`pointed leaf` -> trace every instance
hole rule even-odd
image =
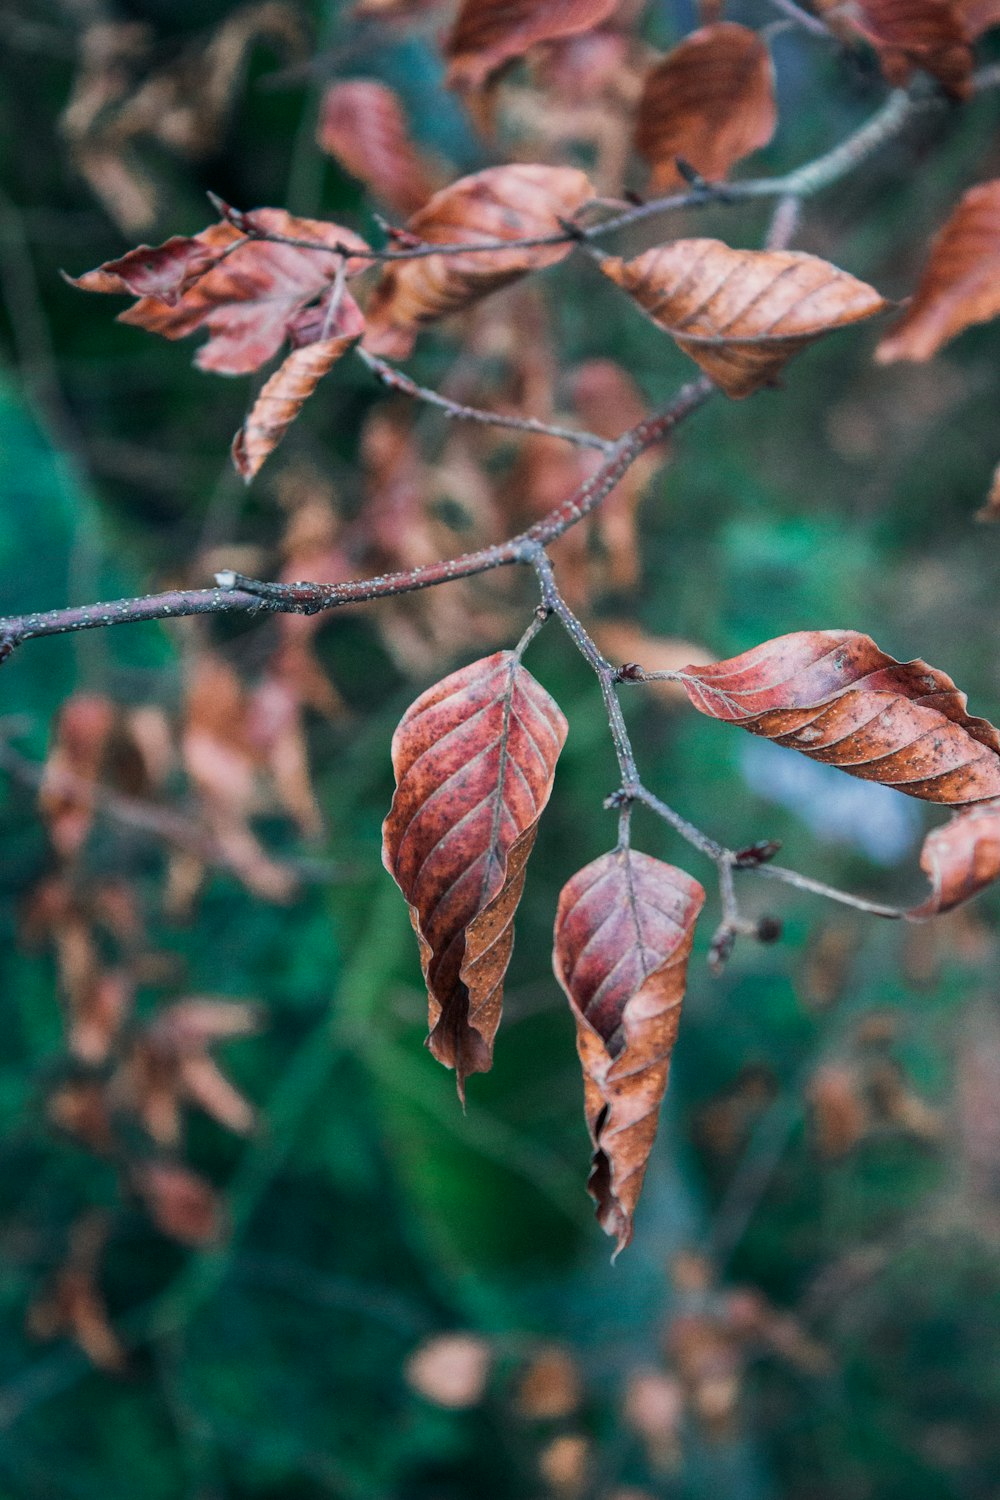
[[[450,63],[447,83],[452,87],[477,90],[508,61],[523,55],[537,44],[584,33],[607,19],[617,8],[620,0],[464,0],[443,48]]]
[[[322,337],[293,350],[262,388],[246,421],[233,440],[232,455],[237,472],[248,482],[254,477],[268,456],[281,440],[324,375],[353,347],[364,331],[364,318],[350,294],[341,290],[339,305]]]
[[[973,324],[989,321],[1000,314],[1000,178],[969,188],[932,242],[929,258],[914,297],[902,319],[883,337],[874,354],[879,363],[888,363],[902,359],[920,362],[930,359],[945,344]]]
[[[683,670],[682,679],[691,703],[703,713],[737,725],[864,779],[876,781],[925,800],[957,806],[1000,797],[1000,736],[992,724],[967,713],[967,700],[948,676],[919,659],[902,664],[879,650],[872,638],[851,630],[799,632],[771,640],[728,661]]]
[[[374,79],[359,78],[336,82],[327,89],[322,102],[317,137],[318,145],[395,213],[404,217],[420,209],[434,190],[426,168],[410,138],[407,123],[399,97],[392,88]]]
[[[483,659],[445,678],[419,697],[402,718],[393,739],[392,756],[397,787],[384,828],[383,860],[409,904],[428,990],[431,1051],[440,1062],[455,1069],[460,1093],[467,1074],[489,1070],[502,1001],[502,985],[513,943],[513,921],[540,815],[550,795],[556,760],[566,737],[566,721],[557,704],[508,650]]]
[[[658,1110],[667,1085],[670,1060],[677,1033],[694,926],[704,900],[703,887],[683,871],[638,852],[619,849],[599,858],[574,875],[561,892],[555,927],[554,969],[573,1009],[584,1080],[586,1117],[595,1154],[588,1189],[596,1203],[599,1222],[621,1250],[631,1239],[632,1221],[657,1127]]]
[[[889,306],[873,288],[816,256],[795,252],[734,250],[711,238],[674,241],[626,261],[608,257],[601,270],[624,289],[731,398],[742,398],[775,381],[782,367],[792,356],[824,334],[874,315]]]
[[[461,179],[435,194],[407,223],[407,229],[427,243],[475,244],[540,237],[561,233],[560,220],[571,218],[594,192],[585,174],[573,168],[523,164],[489,168]],[[388,265],[366,308],[369,329],[365,344],[375,352],[399,359],[409,354],[420,327],[462,309],[528,272],[558,263],[572,248],[565,244],[419,258]]]
[[[734,22],[718,22],[691,33],[647,74],[639,103],[635,131],[636,149],[653,167],[651,186],[661,192],[684,184],[676,163],[679,156],[710,181],[724,180],[735,163],[771,141],[777,122],[772,63],[766,45],[755,32]]]

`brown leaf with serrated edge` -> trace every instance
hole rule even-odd
[[[156,286],[156,294],[145,294],[117,320],[175,340],[205,328],[211,336],[194,358],[200,369],[229,374],[252,373],[276,353],[287,336],[304,343],[303,310],[331,286],[345,262],[341,249],[364,251],[366,243],[350,230],[329,222],[298,218],[281,209],[261,208],[239,216],[239,223],[249,232],[229,238],[230,224],[215,226],[169,252],[170,242],[153,251],[145,247],[71,281],[82,289],[101,292],[135,291],[148,282]],[[255,234],[274,234],[331,247],[327,249],[304,248],[255,238]],[[347,259],[348,268],[359,270],[364,263]]]
[[[616,1255],[631,1239],[633,1217],[655,1133],[677,1032],[694,927],[706,894],[700,884],[683,871],[644,854],[620,848],[598,858],[571,878],[560,895],[555,926],[554,967],[557,979],[569,998],[577,1029],[577,1045],[584,1074],[585,1112],[594,1152],[588,1190],[597,1204],[597,1218],[605,1232],[617,1238]]]
[[[967,713],[967,698],[946,675],[919,659],[902,664],[881,651],[869,636],[850,630],[796,632],[768,641],[730,660],[682,670],[682,682],[693,706],[709,716],[729,722],[861,778],[875,781],[927,801],[959,806],[1000,797],[1000,735],[992,723]]]
[[[513,943],[513,920],[541,813],[550,795],[556,762],[566,736],[567,723],[557,704],[510,651],[502,651],[451,674],[421,695],[405,713],[392,739],[392,757],[397,786],[383,830],[383,861],[405,896],[418,940],[429,1001],[429,1048],[439,1061],[455,1069],[460,1096],[467,1074],[489,1070],[502,1002],[502,985]]]
[[[777,124],[772,62],[766,44],[755,32],[737,23],[722,21],[689,34],[647,73],[635,123],[635,148],[652,166],[651,187],[661,192],[684,184],[676,159],[681,157],[708,181],[722,181],[738,161],[770,142]]]
[[[586,174],[574,168],[527,164],[514,164],[489,168],[459,180],[434,195],[407,223],[406,229],[428,244],[476,244],[560,234],[560,220],[570,219],[594,193]],[[369,327],[364,343],[376,353],[400,359],[408,354],[421,327],[463,309],[528,272],[555,264],[567,255],[571,247],[566,244],[415,258],[387,266],[365,309]]]
[[[955,0],[855,0],[849,4],[837,7],[835,13],[842,26],[867,40],[876,50],[884,76],[895,86],[905,86],[916,69],[923,70],[938,80],[947,92],[958,98],[966,98],[971,90],[970,79],[973,57],[959,3]]]
[[[589,30],[608,18],[617,7],[619,0],[463,0],[452,28],[444,44],[445,57],[449,60],[448,86],[465,89],[478,89],[507,62],[522,56],[537,44],[575,35]]]
[[[875,359],[883,364],[900,360],[925,361],[969,326],[1000,316],[1000,178],[969,188],[931,244],[930,254],[913,299],[900,321],[884,337],[876,348]]]
[[[680,240],[652,249],[629,261],[608,257],[600,268],[638,303],[730,398],[740,399],[775,381],[787,360],[821,336],[879,313],[889,305],[873,288],[818,257],[799,252],[737,250],[713,239]]]
[[[320,337],[292,351],[261,389],[243,426],[232,440],[232,458],[237,471],[247,483],[252,479],[294,421],[324,375],[353,347],[364,331],[364,319],[353,298],[341,288],[337,305],[324,320]]]
[[[317,145],[396,214],[405,217],[420,209],[434,190],[434,184],[411,139],[400,99],[392,87],[372,78],[356,78],[332,83],[323,96],[317,133]]]
[[[917,920],[947,911],[966,901],[1000,878],[1000,803],[986,802],[963,811],[946,824],[931,831],[924,842],[920,862],[932,885],[932,895],[909,914]]]

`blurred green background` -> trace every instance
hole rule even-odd
[[[399,714],[434,674],[405,674],[363,612],[327,624],[318,649],[351,717],[310,723],[310,755],[328,832],[309,857],[329,868],[286,907],[259,900],[227,872],[213,872],[185,920],[164,916],[162,845],[98,817],[78,879],[124,878],[138,900],[161,966],[139,989],[140,1016],[184,994],[258,1000],[266,1029],[223,1050],[225,1071],[260,1110],[259,1129],[243,1140],[192,1111],[183,1157],[221,1189],[230,1225],[221,1243],[185,1248],[155,1230],[108,1161],[53,1128],[44,1101],[67,1065],[54,958],[24,941],[23,903],[53,862],[32,789],[16,775],[2,777],[2,921],[0,1496],[463,1500],[465,1496],[715,1500],[984,1500],[1000,1494],[1000,1008],[996,893],[926,931],[881,924],[773,885],[746,883],[747,909],[783,916],[781,943],[741,947],[719,980],[704,967],[712,920],[699,933],[668,1099],[632,1245],[613,1268],[584,1191],[588,1154],[571,1022],[550,971],[551,923],[561,883],[614,841],[613,759],[594,678],[553,625],[531,647],[531,667],[567,711],[571,732],[529,871],[494,1072],[472,1081],[464,1116],[450,1076],[423,1050],[425,1004],[407,911],[379,861],[378,830],[392,792],[388,744]],[[0,374],[0,592],[3,614],[190,582],[248,546],[273,571],[282,533],[281,476],[302,464],[331,477],[347,514],[360,505],[356,434],[380,395],[361,366],[334,372],[258,482],[244,492],[226,458],[251,384],[201,375],[181,347],[114,324],[115,305],[62,282],[133,244],[203,227],[207,188],[240,205],[275,204],[373,229],[362,193],[314,144],[317,103],[330,76],[373,73],[401,89],[419,142],[466,171],[495,159],[442,88],[433,31],[356,24],[335,4],[298,5],[303,42],[254,41],[213,134],[193,156],[147,134],[133,143],[138,178],[156,188],[149,229],[128,235],[79,169],[63,114],[95,26],[144,24],[153,67],[169,67],[242,10],[222,0],[13,0],[0,6],[0,250],[4,362]],[[686,426],[642,508],[641,588],[594,607],[725,656],[787,630],[853,626],[902,659],[920,654],[954,676],[983,715],[1000,712],[996,530],[974,523],[999,455],[996,328],[973,329],[928,367],[874,367],[870,328],[839,335],[794,363],[783,390],[740,404],[715,401]],[[879,899],[912,900],[923,813],[737,734],[635,691],[626,704],[647,783],[730,846],[780,837],[785,864]],[[1000,171],[1000,97],[940,111],[809,206],[797,241],[899,297],[911,291],[929,236],[966,186]],[[5,738],[25,760],[42,761],[59,704],[80,689],[178,711],[186,654],[208,638],[188,622],[33,642],[3,666]],[[886,90],[873,69],[794,29],[774,35],[783,125],[750,170],[776,173],[826,150],[876,109]],[[687,361],[575,259],[542,280],[561,361],[613,357],[655,403],[688,377]],[[94,1208],[108,1215],[98,1284],[129,1357],[124,1374],[99,1372],[65,1336],[39,1343],[25,1321],[65,1261],[71,1226]],[[488,1374],[449,1409],[411,1359],[454,1331],[472,1336]],[[273,626],[220,623],[210,637],[243,674],[259,668]],[[758,245],[766,211],[706,211],[683,229]],[[644,34],[662,47],[695,23],[682,1],[647,6]],[[636,814],[641,847],[709,877],[671,833]],[[457,356],[449,331],[427,340],[409,368],[433,384]],[[254,826],[278,858],[303,853],[289,821],[270,814]],[[758,27],[775,19],[764,3],[732,14]],[[419,433],[433,455],[445,430],[428,416]]]

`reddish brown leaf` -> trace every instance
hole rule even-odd
[[[219,1240],[225,1227],[225,1217],[218,1194],[207,1180],[179,1163],[167,1160],[150,1160],[133,1167],[132,1181],[156,1227],[165,1235],[184,1244],[196,1246],[210,1244]]]
[[[577,1044],[584,1075],[585,1112],[594,1152],[588,1190],[597,1204],[597,1217],[605,1232],[617,1237],[617,1253],[631,1240],[633,1216],[657,1126],[658,1110],[666,1088],[671,1055],[676,1038],[694,926],[704,900],[703,887],[683,871],[641,853],[620,848],[597,859],[573,876],[561,892],[555,926],[554,969],[570,1001],[577,1029]]]
[[[1000,314],[1000,178],[969,188],[931,244],[929,258],[915,294],[903,317],[879,343],[874,356],[881,364],[898,360],[927,361],[945,344],[973,324],[989,321]]]
[[[27,1326],[29,1333],[40,1339],[50,1339],[64,1334],[72,1338],[95,1367],[114,1373],[121,1373],[127,1365],[126,1352],[110,1324],[106,1305],[98,1283],[99,1260],[107,1239],[108,1231],[104,1216],[90,1212],[72,1227],[68,1256],[59,1268],[45,1294],[28,1309]]]
[[[650,250],[632,260],[605,259],[601,270],[624,289],[731,398],[742,398],[772,383],[790,357],[823,335],[879,313],[889,306],[873,288],[817,257],[799,252],[735,250],[711,238],[676,241]]]
[[[556,760],[566,737],[566,721],[557,704],[508,650],[481,660],[445,678],[419,697],[402,718],[392,741],[392,757],[397,787],[384,828],[383,861],[406,897],[418,941],[429,1001],[430,1049],[437,1060],[455,1069],[460,1095],[467,1074],[489,1070],[502,1001],[502,985],[513,943],[513,920],[541,813],[550,795]]]
[[[247,483],[254,477],[268,456],[281,440],[324,375],[353,347],[364,331],[364,318],[350,294],[341,289],[338,304],[318,339],[293,350],[262,388],[246,421],[233,440],[231,457],[238,472]]]
[[[986,32],[1000,25],[1000,0],[957,0],[957,7],[967,42],[973,42]]]
[[[560,220],[571,218],[594,193],[585,174],[573,168],[524,164],[489,168],[461,179],[435,194],[405,227],[427,243],[475,244],[559,234]],[[421,327],[464,308],[528,272],[557,263],[569,253],[570,245],[565,244],[412,259],[387,266],[366,308],[369,327],[365,343],[376,352],[400,359],[408,354]]]
[[[948,92],[961,99],[969,94],[973,58],[959,4],[954,0],[855,0],[838,11],[848,28],[869,41],[876,50],[885,78],[896,86],[906,85],[916,69],[921,69],[937,79]]]
[[[478,89],[508,61],[523,55],[537,44],[586,32],[607,19],[617,7],[619,0],[463,0],[454,24],[444,46],[445,55],[450,61],[448,86],[466,89]]]
[[[676,163],[680,156],[709,181],[723,180],[738,161],[771,141],[777,122],[772,63],[766,45],[756,33],[741,25],[725,21],[703,27],[689,35],[648,73],[639,104],[635,130],[635,147],[653,166],[651,186],[659,192],[684,183]]]
[[[393,89],[375,79],[359,78],[334,83],[327,89],[322,102],[317,137],[318,145],[400,217],[406,217],[421,207],[435,189],[427,170],[411,140],[401,102]]]
[[[200,369],[237,375],[254,371],[273,356],[288,335],[300,343],[310,341],[301,324],[302,310],[332,284],[345,260],[338,247],[363,251],[365,244],[356,234],[333,223],[297,218],[280,209],[264,208],[243,215],[239,223],[255,233],[274,234],[328,246],[329,250],[309,249],[243,236],[244,242],[226,240],[231,225],[215,226],[166,254],[168,246],[134,252],[76,280],[85,291],[118,292],[138,289],[135,283],[149,282],[163,289],[154,295],[141,295],[138,303],[118,316],[121,321],[174,340],[206,328],[211,336],[195,356]],[[195,276],[202,252],[193,247],[208,244],[207,267]],[[230,241],[238,246],[223,257],[215,249],[227,250]]]
[[[957,805],[981,802],[1000,796],[1000,736],[992,724],[967,713],[967,700],[948,676],[920,660],[902,663],[880,651],[871,638],[852,630],[798,632],[768,641],[732,659],[701,668],[684,668],[682,680],[691,703],[704,714],[732,723],[864,779],[873,780],[928,801]]]
[[[921,855],[921,867],[932,882],[932,895],[909,915],[919,919],[947,911],[971,898],[1000,877],[1000,803],[983,803],[959,814],[942,827],[933,830],[925,840]]]
[[[70,859],[79,853],[89,833],[94,813],[96,785],[106,758],[115,725],[115,708],[109,699],[99,695],[79,694],[67,700],[60,712],[39,792],[39,810],[55,849],[61,858]]]
[[[78,278],[68,278],[72,284],[84,290],[152,297],[171,305],[196,281],[223,258],[231,246],[245,238],[240,231],[227,222],[210,226],[191,238],[175,236],[156,247],[141,245],[117,260],[112,260]]]

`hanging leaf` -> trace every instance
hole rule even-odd
[[[729,396],[738,399],[774,382],[786,362],[803,348],[828,333],[872,316],[889,306],[873,288],[819,258],[799,252],[735,250],[713,239],[677,240],[627,261],[610,257],[602,262],[602,271],[627,292]]]
[[[837,14],[847,28],[868,41],[876,50],[884,76],[895,86],[907,85],[915,70],[921,69],[937,79],[948,93],[959,99],[969,95],[973,58],[960,5],[956,0],[856,0],[853,4],[838,8]]]
[[[493,167],[461,179],[434,195],[407,223],[408,232],[430,244],[478,244],[501,240],[532,239],[561,233],[561,220],[571,218],[594,194],[586,174],[571,168],[524,164]],[[373,351],[396,359],[407,356],[421,327],[464,308],[528,272],[555,264],[569,253],[571,245],[563,244],[418,258],[388,265],[365,310],[369,327],[365,342]]]
[[[392,756],[397,788],[384,826],[383,860],[409,904],[428,990],[431,1052],[440,1062],[455,1069],[461,1097],[467,1074],[489,1070],[502,1001],[502,985],[513,944],[513,921],[541,813],[550,795],[556,760],[566,737],[566,721],[557,704],[509,650],[482,659],[444,679],[419,697],[405,713],[393,737]]]
[[[323,97],[317,134],[318,145],[395,213],[404,217],[420,208],[434,190],[429,174],[410,138],[407,123],[399,97],[392,88],[374,79],[359,78],[336,82],[329,87]]]
[[[732,723],[866,780],[872,780],[925,800],[956,806],[1000,797],[1000,735],[991,723],[967,714],[967,698],[946,675],[920,660],[902,663],[880,651],[869,636],[847,630],[797,632],[767,642],[728,661],[683,669],[681,678],[693,707],[712,717]]]
[[[881,364],[903,359],[920,362],[930,359],[944,345],[973,324],[989,321],[1000,314],[1000,178],[969,188],[932,242],[929,257],[915,295],[902,318],[879,343],[874,355]]]
[[[198,351],[195,362],[201,369],[230,374],[250,373],[274,356],[305,308],[331,286],[345,264],[342,248],[361,251],[368,247],[355,233],[329,222],[297,218],[280,209],[264,208],[239,216],[239,224],[255,234],[274,234],[331,247],[327,250],[274,243],[243,234],[227,223],[215,226],[188,242],[170,242],[151,252],[146,246],[73,281],[81,289],[102,292],[140,292],[141,299],[120,315],[118,320],[174,340],[206,328],[211,336]],[[347,261],[348,268],[359,269],[362,263]],[[155,293],[141,292],[146,285],[156,287]]]
[[[617,8],[620,0],[463,0],[451,31],[444,44],[444,52],[450,63],[447,82],[452,88],[479,89],[506,63],[523,55],[538,44],[583,33],[607,19]]]
[[[684,183],[676,158],[684,159],[709,181],[724,180],[735,163],[771,141],[777,122],[772,63],[766,45],[755,32],[734,22],[718,22],[691,33],[647,74],[639,103],[635,129],[636,150],[652,165],[652,189],[663,192]]]
[[[599,858],[574,875],[561,892],[555,926],[554,969],[569,1000],[577,1027],[577,1044],[584,1075],[585,1111],[594,1153],[588,1188],[597,1205],[597,1218],[607,1234],[617,1237],[617,1253],[631,1240],[633,1216],[656,1131],[658,1110],[667,1085],[670,1060],[677,1033],[695,921],[705,900],[702,886],[680,869],[629,849],[618,849]]]
[[[984,803],[962,812],[942,827],[932,830],[924,842],[920,864],[932,883],[932,895],[909,914],[918,920],[947,911],[963,903],[1000,878],[1000,804]]]
[[[352,297],[341,288],[336,309],[323,318],[320,337],[292,351],[262,388],[246,421],[233,440],[232,457],[238,473],[248,482],[255,476],[268,456],[281,440],[324,375],[353,347],[364,332],[364,318]]]

